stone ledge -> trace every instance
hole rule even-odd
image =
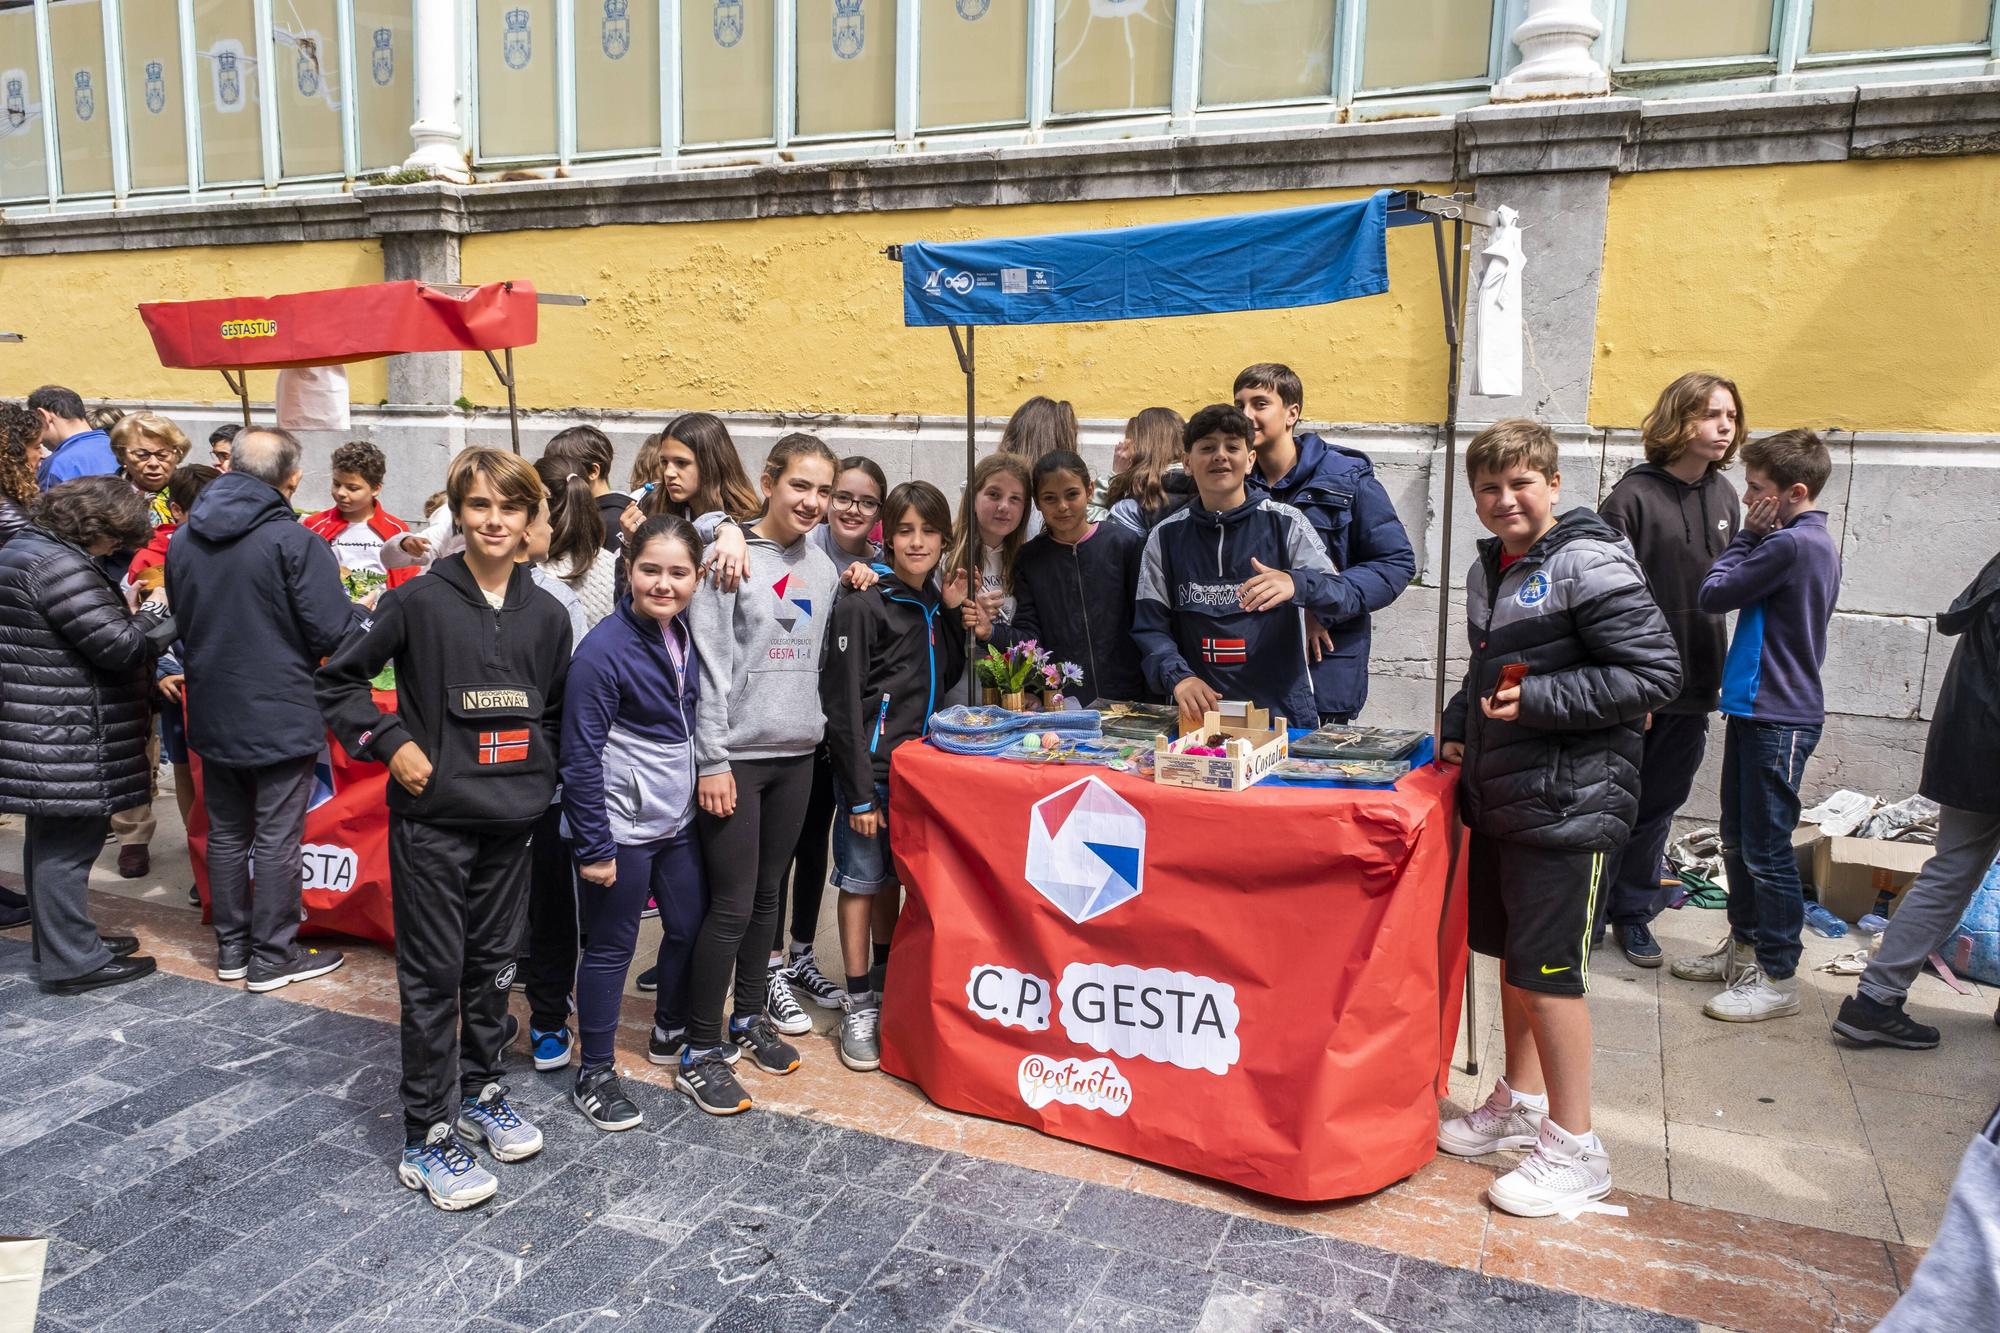
[[[1910,83],[1870,86],[1858,90],[1850,155],[1865,159],[1952,156],[2000,152],[2000,77],[1925,83]]]
[[[370,235],[363,207],[351,196],[345,194],[261,200],[183,202],[168,206],[38,215],[32,217],[0,216],[0,257],[56,253],[357,239]]]
[[[1553,102],[1482,106],[1458,116],[1460,175],[1473,179],[1494,175],[1532,175],[1550,172],[1628,170],[1640,126],[1642,102],[1633,98],[1611,97]]]
[[[1844,87],[1820,92],[1736,96],[1651,102],[1642,107],[1636,154],[1630,169],[1640,171],[1844,160],[1848,155],[1858,90]]]

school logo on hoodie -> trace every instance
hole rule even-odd
[[[774,618],[779,626],[788,633],[795,633],[798,625],[812,615],[812,600],[804,597],[788,597],[787,592],[792,576],[787,572],[771,585],[778,604]]]

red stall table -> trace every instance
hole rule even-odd
[[[301,848],[302,892],[306,932],[336,932],[392,945],[394,933],[388,853],[387,766],[350,757],[329,734],[317,763]],[[203,798],[200,757],[190,752],[197,794],[187,825],[190,856],[205,915],[209,917],[208,822]],[[378,690],[374,694],[377,709],[394,711],[395,693]]]
[[[893,941],[882,1019],[882,1066],[946,1107],[1031,1126],[1046,1133],[1298,1201],[1364,1195],[1406,1177],[1432,1158],[1466,970],[1464,865],[1454,812],[1456,768],[1418,767],[1392,790],[1257,788],[1234,794],[1171,787],[1107,769],[959,757],[916,742],[898,748],[891,766],[892,848],[909,897]]]

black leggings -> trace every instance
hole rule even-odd
[[[810,946],[816,937],[824,887],[828,884],[829,848],[836,803],[832,764],[828,749],[823,743],[814,754],[811,792],[792,859],[790,937],[795,944]],[[771,951],[776,955],[786,952],[785,919],[782,901],[773,928]]]
[[[783,884],[810,795],[812,756],[732,762],[736,791],[736,810],[728,819],[697,812],[697,833],[710,894],[708,911],[695,945],[690,984],[689,1042],[697,1049],[722,1045],[723,1002],[734,970],[734,1012],[745,1019],[763,1012],[768,974],[768,946],[778,914]]]

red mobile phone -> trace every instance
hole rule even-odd
[[[1495,685],[1488,697],[1488,703],[1497,704],[1497,696],[1502,690],[1513,687],[1518,687],[1529,673],[1529,665],[1523,661],[1503,665]]]

